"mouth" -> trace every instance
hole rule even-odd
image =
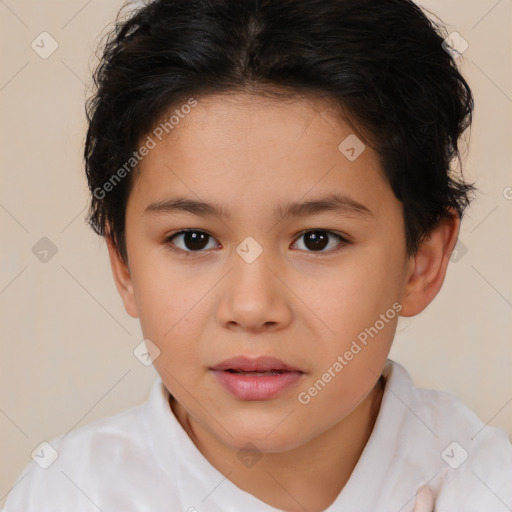
[[[276,358],[267,356],[261,356],[256,358],[252,358],[244,356],[238,356],[226,360],[210,368],[215,371],[227,371],[232,373],[263,374],[275,373],[279,374],[289,372],[297,372],[304,373],[299,369],[287,364]]]
[[[284,373],[289,373],[289,371],[287,370],[282,370],[274,369],[266,371],[246,371],[230,369],[227,369],[226,372],[248,376],[261,376],[276,375],[280,375]]]
[[[267,400],[275,397],[298,382],[301,378],[304,372],[273,357],[266,357],[250,358],[243,356],[239,356],[221,362],[210,369],[218,382],[227,391],[236,398],[247,401],[256,400]]]

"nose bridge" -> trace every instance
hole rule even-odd
[[[232,268],[225,285],[226,289],[222,296],[222,302],[219,308],[220,320],[224,323],[235,323],[246,328],[256,329],[268,324],[279,325],[288,322],[290,312],[287,304],[286,289],[276,275],[277,271],[273,267],[279,267],[272,249],[267,249],[252,237],[247,237],[237,247],[232,256]]]
[[[231,288],[238,294],[245,295],[248,300],[253,300],[250,295],[266,295],[265,300],[270,300],[277,292],[274,273],[269,269],[277,264],[272,254],[273,250],[266,245],[260,244],[254,237],[247,237],[236,247],[236,254],[233,255],[233,269],[231,277]]]

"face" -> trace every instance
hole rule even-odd
[[[237,449],[251,441],[263,452],[285,451],[305,443],[328,430],[361,404],[375,386],[391,346],[405,286],[411,266],[406,256],[402,206],[383,177],[377,153],[367,145],[363,152],[337,149],[354,131],[329,105],[317,99],[282,102],[241,94],[203,98],[142,161],[128,201],[126,212],[126,241],[129,275],[122,292],[127,312],[140,318],[143,334],[157,346],[161,355],[153,362],[166,387],[196,426],[230,448]]]

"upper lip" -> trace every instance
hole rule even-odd
[[[241,356],[238,356],[224,360],[210,369],[219,371],[230,370],[236,370],[246,372],[250,371],[259,372],[264,372],[273,370],[292,371],[300,372],[300,370],[296,368],[286,364],[282,361],[276,358],[268,356],[253,357]]]

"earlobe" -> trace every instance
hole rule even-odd
[[[450,257],[457,241],[460,225],[460,219],[456,211],[451,209],[452,217],[441,220],[437,226],[421,244],[416,254],[410,261],[401,303],[403,308],[399,315],[407,317],[416,315],[425,309],[439,292],[444,281]]]
[[[125,309],[129,315],[135,318],[139,317],[135,299],[132,280],[129,267],[122,258],[110,235],[106,233],[105,238],[109,254],[112,272],[116,287],[123,301]]]

